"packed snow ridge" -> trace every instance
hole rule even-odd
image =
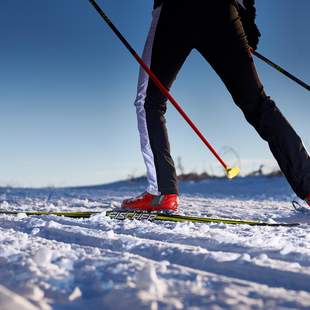
[[[219,217],[291,223],[296,221],[302,224],[297,227],[255,227],[244,225],[150,222],[144,221],[112,220],[105,216],[105,211],[119,206],[122,199],[139,194],[145,187],[144,182],[119,182],[103,186],[57,189],[24,189],[0,188],[0,210],[20,210],[19,216],[0,215],[0,310],[66,309],[155,309],[310,309],[310,214],[298,212],[290,205],[294,196],[283,177],[251,177],[229,181],[221,179],[206,180],[197,183],[185,182],[181,184],[181,199],[180,214]],[[103,211],[89,219],[74,219],[51,216],[38,216],[28,217],[22,212],[32,210],[59,211]]]

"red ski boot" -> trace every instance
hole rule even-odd
[[[305,200],[309,206],[310,208],[310,194],[308,195],[307,195]]]
[[[150,194],[146,192],[139,196],[131,199],[127,199],[122,202],[122,208],[127,210],[146,211],[177,211],[179,200],[178,195],[174,194],[166,194],[158,196]]]

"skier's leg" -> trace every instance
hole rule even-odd
[[[170,150],[167,131],[165,124],[166,99],[155,85],[142,70],[140,76],[138,90],[138,95],[135,103],[137,110],[139,131],[142,151],[147,168],[147,174],[149,183],[148,192],[154,194],[178,194],[177,179],[174,164],[170,154]],[[178,72],[191,50],[190,45],[186,44],[186,40],[182,33],[184,26],[177,25],[179,20],[178,15],[169,13],[169,7],[165,5],[155,11],[154,21],[146,45],[143,55],[144,59],[151,69],[163,84],[168,88],[171,86]]]
[[[223,1],[221,6],[220,4],[215,5],[213,12],[214,16],[212,28],[208,30],[208,41],[204,38],[197,44],[197,48],[209,62],[224,82],[231,94],[235,102],[243,112],[249,123],[254,126],[261,137],[268,142],[269,146],[281,169],[290,184],[298,196],[303,199],[310,193],[310,158],[300,138],[272,100],[265,95],[262,85],[258,77],[253,60],[249,51],[248,43],[240,20],[237,11],[233,5]]]

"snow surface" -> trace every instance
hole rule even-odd
[[[310,216],[293,210],[290,202],[294,195],[283,178],[253,177],[228,181],[223,179],[209,180],[197,183],[182,183],[180,212],[184,214],[247,219],[275,222],[302,222],[300,227],[253,227],[245,225],[238,226],[221,224],[179,223],[155,223],[140,221],[116,221],[105,217],[104,211],[120,205],[122,199],[141,193],[145,187],[145,182],[120,182],[103,186],[60,189],[24,189],[0,188],[0,209],[22,211],[18,216],[0,215],[0,309],[109,309],[303,309],[310,309]],[[52,216],[28,217],[23,214],[24,210],[47,210],[51,211],[82,210],[102,211],[104,212],[89,219],[72,219]]]

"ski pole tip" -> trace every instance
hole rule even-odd
[[[226,170],[226,174],[228,179],[232,179],[236,177],[240,172],[240,168],[238,167],[231,167],[233,168],[228,167]]]

